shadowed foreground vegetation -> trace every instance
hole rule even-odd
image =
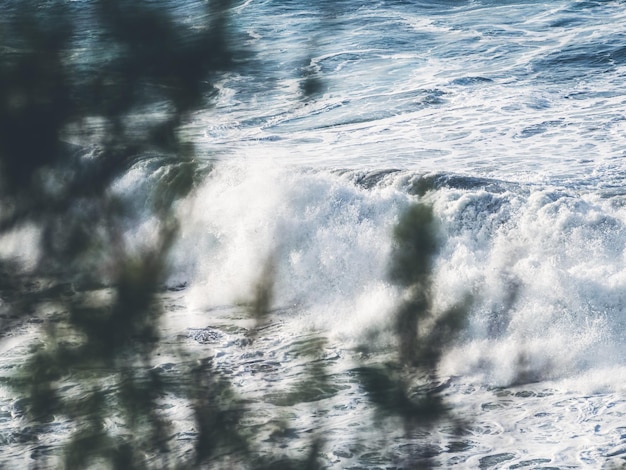
[[[190,192],[203,173],[191,143],[184,140],[179,131],[195,110],[211,107],[212,81],[220,72],[244,67],[251,52],[234,47],[234,19],[227,0],[204,2],[197,23],[185,26],[176,21],[167,5],[144,1],[98,0],[86,3],[11,1],[3,3],[0,27],[0,234],[6,238],[27,229],[35,234],[35,262],[26,265],[8,257],[0,262],[1,329],[4,338],[25,322],[37,319],[43,331],[28,357],[5,382],[15,397],[16,418],[25,424],[19,439],[29,449],[62,418],[70,423],[61,455],[40,446],[31,454],[33,468],[60,464],[66,468],[83,468],[99,464],[115,469],[224,467],[277,468],[318,468],[325,443],[321,435],[312,433],[308,452],[300,458],[259,454],[244,422],[248,411],[244,397],[238,397],[228,379],[218,372],[209,358],[197,357],[181,349],[168,352],[178,357],[179,374],[173,376],[154,364],[159,349],[159,321],[164,313],[161,296],[167,271],[166,256],[177,236],[176,201]],[[356,373],[380,419],[400,419],[408,433],[449,416],[435,385],[435,370],[444,347],[463,322],[465,305],[443,313],[433,312],[431,297],[432,258],[437,251],[436,222],[430,205],[420,202],[406,211],[395,232],[396,248],[390,264],[390,279],[407,292],[396,318],[397,350],[388,364],[369,364],[366,359]],[[133,245],[124,234],[138,222],[137,210],[111,188],[134,164],[152,158],[165,174],[148,206],[155,225],[150,244]],[[174,429],[165,404],[168,396],[185,400],[192,411],[195,431],[189,451],[173,459]],[[262,336],[271,316],[273,267],[270,260],[249,307],[258,325],[248,334],[252,342]],[[329,378],[321,361],[311,361],[310,369],[299,384],[280,398],[284,403],[315,402],[317,395],[309,390],[327,390]],[[323,90],[321,78],[305,70],[301,88],[306,99]],[[402,466],[429,466],[429,458],[408,453]],[[307,344],[303,354],[317,358],[324,344],[322,339]]]

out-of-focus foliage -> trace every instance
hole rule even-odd
[[[209,459],[218,448],[245,448],[245,442],[237,434],[234,413],[207,404],[207,400],[230,396],[229,387],[204,363],[201,367],[188,360],[188,375],[182,384],[170,384],[153,362],[162,308],[156,296],[165,276],[165,258],[178,229],[171,204],[191,190],[197,173],[191,147],[177,132],[193,110],[208,106],[213,74],[231,67],[234,57],[228,41],[228,0],[205,3],[203,21],[189,27],[176,22],[168,9],[172,4],[119,0],[97,0],[87,3],[18,1],[4,3],[0,28],[0,231],[5,232],[30,223],[40,234],[37,263],[26,270],[9,261],[3,261],[0,293],[10,312],[2,326],[5,331],[44,308],[58,312],[53,322],[45,318],[45,335],[11,382],[24,406],[29,420],[42,426],[64,416],[73,422],[73,430],[60,459],[67,468],[81,468],[101,462],[119,469],[172,466],[167,453],[172,431],[159,400],[175,388],[193,403],[199,432],[193,458],[175,464],[193,466]],[[130,248],[123,231],[135,222],[130,206],[111,190],[112,183],[148,154],[162,155],[168,176],[151,208],[157,221],[152,243]],[[111,431],[110,420],[117,421],[123,430],[121,434]],[[59,387],[62,380],[75,385]],[[29,439],[37,440],[38,432],[33,432]]]
[[[395,314],[394,334],[397,346],[391,360],[385,364],[364,365],[358,370],[363,386],[375,408],[380,419],[398,418],[403,424],[407,435],[416,429],[427,429],[440,420],[451,420],[455,429],[461,431],[461,422],[450,413],[443,400],[442,385],[438,383],[437,367],[443,353],[463,325],[470,305],[470,299],[443,312],[437,311],[433,305],[432,292],[433,262],[438,249],[437,224],[431,204],[423,200],[412,205],[405,211],[395,229],[395,246],[391,261],[389,274],[390,280],[404,290],[403,299]],[[417,451],[415,455],[407,454],[403,465],[412,468],[431,468],[430,458]]]
[[[9,259],[0,260],[0,297],[3,301],[2,332],[6,332],[43,311],[56,313],[39,316],[45,333],[10,382],[29,427],[22,440],[32,442],[62,418],[71,423],[62,454],[43,455],[35,464],[82,468],[97,465],[118,469],[149,468],[193,468],[246,462],[257,468],[317,468],[325,440],[313,432],[308,451],[299,458],[258,456],[245,425],[246,403],[236,397],[230,382],[209,361],[178,352],[179,374],[173,376],[154,364],[163,309],[159,297],[166,272],[166,256],[178,233],[173,204],[193,189],[198,169],[192,146],[179,132],[194,110],[209,107],[214,75],[241,64],[243,55],[232,44],[229,0],[202,1],[202,15],[191,25],[177,21],[169,3],[138,0],[94,0],[86,2],[6,0],[0,18],[0,236],[22,227],[35,227],[38,239],[36,264],[25,267]],[[397,313],[398,355],[392,364],[359,368],[361,382],[381,416],[400,416],[408,428],[434,421],[446,414],[439,395],[433,389],[412,387],[412,377],[432,374],[449,336],[459,327],[464,307],[434,315],[430,299],[432,259],[436,251],[434,218],[430,206],[418,203],[407,212],[395,232],[397,247],[391,267],[391,280],[407,291],[406,300]],[[132,247],[123,232],[137,222],[131,204],[110,189],[132,166],[148,158],[158,163],[166,176],[147,204],[156,223],[152,242]],[[321,359],[324,340],[317,338],[303,344],[297,353],[311,358],[311,367],[292,388],[273,397],[279,406],[316,402],[336,392]],[[192,449],[174,462],[170,456],[174,430],[163,401],[169,396],[183,397],[189,404],[195,424]],[[273,261],[269,259],[249,307],[256,324],[248,340],[260,341],[272,315]],[[301,90],[305,99],[313,99],[325,88],[314,67],[308,63],[303,67]],[[335,3],[321,4],[322,18],[335,14]]]

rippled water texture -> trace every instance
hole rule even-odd
[[[406,167],[423,170],[458,171],[535,179],[545,176],[587,178],[620,166],[624,147],[624,11],[622,2],[376,2],[360,4],[341,2],[326,10],[277,7],[273,2],[249,2],[237,13],[252,45],[258,52],[259,75],[229,77],[221,83],[220,115],[211,114],[195,128],[208,147],[225,149],[257,159],[269,154],[286,162],[358,167]],[[323,82],[322,92],[300,106],[293,104],[299,93],[297,77],[304,69],[313,71]]]
[[[184,381],[180,366],[166,351],[180,347],[209,360],[251,410],[245,423],[262,451],[304,456],[314,436],[325,438],[320,460],[325,468],[409,468],[417,462],[443,468],[622,468],[626,455],[625,334],[626,263],[626,164],[626,4],[622,1],[390,1],[284,2],[248,0],[232,7],[237,40],[252,52],[241,67],[218,77],[214,105],[195,114],[184,130],[207,165],[202,183],[175,207],[182,226],[169,258],[170,276],[162,296],[166,309],[162,332],[162,355],[154,365],[167,379]],[[431,429],[405,430],[400,420],[378,420],[356,371],[366,361],[382,365],[396,344],[388,331],[407,292],[389,280],[390,261],[395,245],[392,232],[406,209],[418,201],[433,207],[439,248],[432,270],[432,303],[439,312],[465,301],[470,309],[463,329],[441,358],[436,384],[452,414]],[[41,430],[24,429],[22,404],[0,388],[0,459],[25,467],[59,451],[59,440],[70,433],[70,422],[53,420]],[[132,203],[139,214],[154,194],[163,173],[148,158],[135,164],[111,190]],[[39,334],[41,319],[59,312],[41,312],[2,339],[1,372],[6,377]],[[197,434],[188,404],[168,396],[163,405],[175,425],[176,454],[188,453]],[[271,318],[250,338],[255,323],[244,310],[260,278],[272,272]],[[157,223],[147,216],[121,236],[130,247],[148,243]],[[195,2],[180,1],[171,10],[185,23],[197,22]],[[2,248],[29,263],[37,253],[23,253],[14,239],[6,236]],[[326,377],[303,390],[297,387],[316,366]],[[32,432],[40,432],[40,443],[21,446]],[[120,433],[115,415],[106,425]],[[70,379],[67,393],[82,393]],[[372,330],[387,332],[372,341]]]

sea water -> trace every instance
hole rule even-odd
[[[626,308],[626,163],[626,4],[622,1],[395,1],[281,2],[248,0],[232,8],[237,40],[253,53],[246,66],[218,76],[214,105],[196,113],[183,130],[212,169],[194,192],[177,205],[181,233],[171,253],[169,285],[180,290],[167,294],[163,335],[167,342],[184,336],[186,345],[211,355],[241,395],[255,405],[260,442],[272,442],[271,429],[261,425],[282,416],[292,433],[281,438],[285,448],[304,452],[312,431],[328,437],[322,460],[328,468],[384,468],[403,465],[402,454],[413,445],[424,460],[443,468],[618,468],[626,451],[625,345]],[[439,245],[432,273],[434,309],[443,310],[472,297],[464,328],[446,349],[437,370],[451,412],[468,422],[461,438],[448,422],[408,437],[393,423],[381,428],[391,444],[375,455],[368,451],[381,436],[371,427],[373,408],[351,372],[361,359],[358,352],[372,330],[388,331],[404,292],[389,279],[394,229],[407,207],[419,202],[433,206]],[[280,391],[298,381],[312,358],[294,353],[294,347],[313,339],[324,338],[315,360],[323,360],[333,384],[312,403],[282,403]],[[272,272],[271,321],[252,348],[243,338],[254,323],[237,307],[251,299],[269,264]],[[151,166],[138,162],[114,187],[122,195],[150,193]],[[125,235],[135,243],[147,243],[155,220],[148,219]],[[182,2],[175,10],[182,24],[196,21],[194,2]],[[316,80],[313,94],[302,92],[306,77]]]
[[[624,185],[626,130],[626,10],[620,1],[501,1],[423,2],[412,1],[346,2],[309,6],[296,3],[246,2],[235,10],[259,63],[259,72],[224,76],[215,109],[199,114],[188,130],[210,155],[220,155],[214,172],[196,194],[181,205],[182,237],[174,258],[178,280],[190,283],[184,298],[191,309],[204,310],[248,298],[269,257],[275,264],[274,307],[281,310],[285,336],[311,330],[324,332],[330,349],[344,358],[370,329],[388,326],[402,295],[388,278],[393,229],[405,207],[421,198],[409,190],[420,178],[435,182],[423,199],[434,206],[441,246],[434,265],[434,304],[442,310],[470,295],[474,298],[465,328],[441,361],[439,375],[452,379],[448,402],[475,427],[467,443],[454,450],[443,428],[426,440],[435,450],[437,465],[473,468],[600,468],[624,454],[624,367],[626,204]],[[321,424],[339,435],[360,412],[346,412]],[[319,92],[303,99],[300,85],[304,72],[320,80]],[[331,450],[329,465],[339,468],[356,463]],[[352,395],[338,392],[334,406]]]

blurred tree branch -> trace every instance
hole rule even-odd
[[[98,0],[81,6],[91,14],[81,16],[67,2],[56,1],[43,5],[30,1],[7,5],[0,29],[0,204],[0,233],[29,222],[38,227],[42,236],[38,266],[24,275],[52,287],[30,291],[15,280],[14,264],[3,260],[4,283],[0,288],[2,299],[11,299],[12,322],[2,325],[5,329],[29,315],[44,300],[65,312],[60,323],[48,326],[45,336],[12,382],[17,393],[27,395],[30,420],[43,423],[62,414],[74,421],[75,432],[65,447],[65,466],[79,469],[98,460],[108,461],[114,468],[143,468],[160,452],[166,452],[171,428],[156,403],[169,389],[152,362],[162,308],[156,296],[165,276],[165,257],[178,229],[171,205],[192,189],[196,172],[189,144],[180,138],[178,130],[192,110],[204,107],[213,74],[233,65],[228,38],[228,1],[210,2],[206,5],[207,24],[197,29],[181,27],[168,13],[167,9],[144,1]],[[151,209],[159,221],[154,243],[137,251],[127,246],[122,232],[132,218],[124,201],[110,192],[110,185],[148,152],[175,156],[175,161],[161,160],[171,174],[166,192]],[[85,119],[98,119],[100,139],[84,148],[65,143],[70,132],[80,132]],[[133,437],[121,439],[110,434],[103,424],[113,405],[125,410],[125,424]],[[74,58],[79,27],[91,30],[90,53],[79,62]],[[77,397],[67,396],[58,388],[59,380],[72,376],[81,390]],[[112,393],[103,394],[98,385],[104,380],[118,381]],[[207,458],[205,431],[201,425],[201,439],[206,445],[197,448],[198,459]],[[142,117],[143,113],[160,108],[157,116]],[[94,288],[105,289],[99,302],[91,300],[99,294]],[[200,424],[208,411],[197,409]],[[190,399],[199,400],[198,389]]]
[[[60,456],[66,469],[101,464],[118,469],[149,468],[194,468],[212,465],[223,454],[247,455],[255,450],[241,423],[247,407],[235,396],[230,382],[218,373],[210,360],[181,357],[181,383],[173,383],[154,363],[163,308],[158,296],[166,273],[165,259],[178,231],[174,203],[192,190],[200,173],[191,143],[178,132],[195,110],[209,107],[213,81],[219,72],[236,68],[238,51],[231,41],[230,0],[205,1],[204,19],[193,25],[182,25],[169,13],[168,4],[143,0],[96,0],[85,2],[6,0],[0,26],[0,236],[29,223],[39,230],[39,255],[36,265],[26,270],[12,260],[0,259],[0,296],[11,312],[2,323],[3,332],[45,308],[57,310],[55,321],[44,320],[44,334],[11,382],[16,394],[25,398],[28,422],[39,425],[29,438],[34,442],[47,425],[62,416],[73,424]],[[409,293],[397,313],[395,331],[399,344],[396,362],[385,368],[363,365],[358,374],[373,404],[384,416],[401,416],[410,427],[446,416],[439,394],[411,387],[411,375],[433,372],[450,337],[457,331],[466,311],[464,304],[434,318],[431,302],[432,260],[436,250],[434,219],[431,206],[416,204],[404,216],[397,227],[390,279]],[[155,221],[154,240],[139,248],[130,246],[123,231],[137,222],[130,203],[110,188],[133,166],[146,159],[167,170],[148,207]],[[278,397],[286,403],[314,403],[336,392],[320,357],[324,342],[318,339],[302,346],[312,365],[292,391]],[[181,395],[190,405],[196,427],[193,455],[173,463],[169,457],[174,427],[160,403],[168,394]],[[270,256],[256,288],[249,310],[257,323],[252,335],[253,341],[271,317],[276,266]],[[258,468],[317,468],[324,442],[320,435],[312,435],[308,453],[301,458],[258,459]],[[323,89],[320,71],[309,63],[301,71],[301,91],[305,99],[314,99]],[[324,18],[338,14],[334,2],[323,2]],[[112,432],[107,422],[114,418],[122,431]],[[429,320],[433,325],[425,335],[420,328]],[[93,125],[95,137],[85,130]]]

